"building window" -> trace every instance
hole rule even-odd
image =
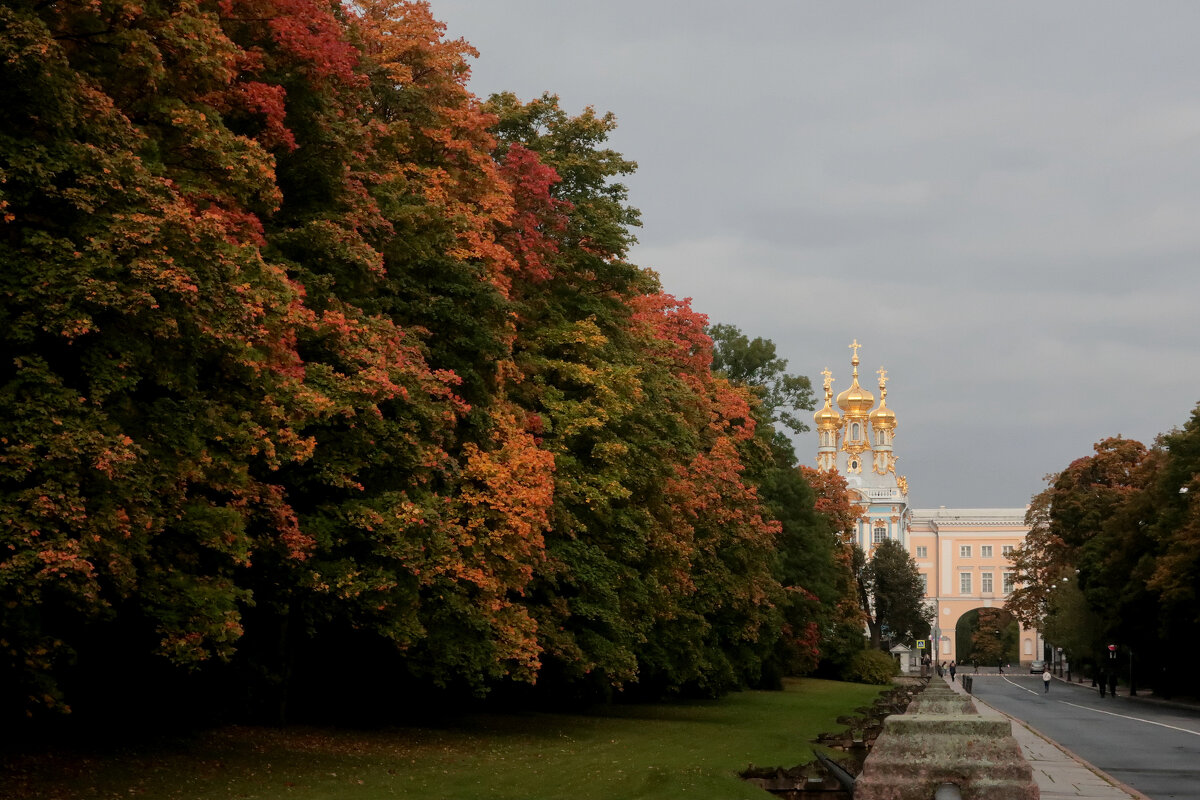
[[[1005,558],[1010,557],[1014,549],[1014,545],[1002,545],[1002,554]]]
[[[960,558],[970,558],[972,555],[972,547],[969,545],[960,545]]]
[[[984,594],[989,594],[993,592],[993,573],[989,572],[981,573],[981,582],[980,591]]]
[[[960,594],[967,595],[971,594],[972,588],[972,573],[964,572],[960,574]]]
[[[927,558],[927,546],[916,546],[916,558],[921,559]]]
[[[876,526],[873,530],[873,543],[877,544],[883,542],[886,538],[886,527],[882,526]]]
[[[928,577],[926,573],[921,573],[920,576],[922,591],[923,594],[928,594]]]
[[[1009,572],[1002,573],[1002,588],[1004,594],[1010,594],[1014,588],[1014,584],[1013,573]]]
[[[857,441],[860,436],[860,432],[859,423],[853,423],[852,428],[852,434],[851,439]]]
[[[982,545],[980,549],[980,558],[991,558],[993,555],[993,546],[989,545]]]

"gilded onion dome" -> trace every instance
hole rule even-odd
[[[866,417],[874,403],[874,395],[861,387],[858,382],[858,374],[857,370],[859,363],[858,348],[862,346],[855,341],[851,346],[854,352],[852,360],[853,372],[851,386],[837,396],[837,405],[845,412],[847,417],[856,416]]]
[[[880,377],[879,387],[881,394],[880,406],[870,414],[870,420],[872,427],[876,430],[894,430],[896,426],[896,418],[894,413],[891,409],[886,407],[886,399],[887,391],[886,387],[887,377],[886,370],[880,369],[878,373]]]
[[[832,408],[832,380],[830,371],[826,368],[823,373],[825,379],[824,383],[825,399],[824,406],[813,415],[817,430],[835,430],[841,427],[841,415]]]

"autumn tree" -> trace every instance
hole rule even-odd
[[[209,14],[181,13],[154,3],[136,7],[107,4],[7,4],[0,12],[7,78],[1,87],[0,146],[3,150],[0,330],[6,357],[0,368],[2,415],[0,493],[5,519],[3,632],[6,686],[19,688],[14,702],[27,707],[58,705],[61,676],[96,685],[142,675],[147,654],[185,669],[230,658],[243,631],[242,611],[251,599],[239,579],[259,551],[299,564],[311,551],[313,539],[299,528],[275,472],[309,457],[314,444],[294,423],[304,404],[293,336],[302,288],[262,256],[259,218],[279,205],[270,155],[223,124],[216,107],[229,92],[240,54]],[[112,640],[146,642],[117,674],[103,656]]]
[[[798,434],[808,430],[807,424],[798,416],[799,412],[814,410],[814,399],[811,383],[807,377],[786,373],[788,362],[777,355],[775,342],[761,337],[750,338],[735,326],[723,323],[709,327],[709,333],[715,344],[713,369],[734,382],[751,387],[764,411],[764,415],[776,428],[777,446],[791,451],[787,433]]]
[[[829,628],[838,595],[838,576],[834,553],[839,542],[829,519],[818,511],[816,493],[795,464],[794,450],[786,433],[808,430],[795,414],[813,407],[811,387],[807,378],[786,373],[787,361],[777,356],[774,342],[757,336],[753,341],[731,324],[710,325],[707,330],[713,341],[713,371],[752,394],[758,457],[749,461],[749,478],[755,483],[764,502],[781,526],[778,553],[779,581],[785,588],[783,611],[785,622],[775,669],[785,674],[803,674],[813,671],[820,657],[821,632]]]
[[[1133,663],[1136,682],[1150,682],[1163,692],[1177,691],[1195,654],[1196,622],[1191,607],[1194,549],[1190,543],[1193,502],[1190,489],[1198,467],[1196,444],[1196,413],[1183,428],[1161,435],[1151,448],[1117,436],[1095,444],[1093,455],[1073,461],[1063,472],[1049,477],[1049,486],[1035,498],[1031,511],[1032,529],[1025,546],[1017,551],[1017,578],[1023,583],[1015,594],[1019,613],[1042,624],[1052,644],[1069,649],[1078,662],[1101,658],[1108,643],[1123,648],[1122,667]],[[1152,660],[1141,658],[1147,653],[1159,654]]]
[[[819,471],[811,467],[801,466],[798,471],[815,492],[814,511],[823,517],[835,538],[834,555],[834,586],[835,598],[831,616],[821,633],[822,674],[840,676],[855,654],[865,647],[866,616],[859,601],[857,574],[855,567],[855,546],[852,539],[859,515],[844,477],[837,471]]]
[[[648,694],[716,693],[762,681],[785,638],[802,670],[838,580],[825,555],[841,522],[827,514],[770,435],[783,407],[753,382],[785,366],[773,357],[737,380],[715,370],[707,320],[627,258],[638,216],[621,181],[636,165],[607,146],[612,114],[567,114],[551,94],[525,104],[506,94],[482,103],[467,90],[469,43],[448,39],[426,3],[395,0],[227,0],[185,4],[12,2],[0,9],[0,43],[8,79],[0,87],[0,446],[0,603],[0,672],[7,711],[65,707],[64,696],[183,700],[244,715],[390,710],[441,687],[457,698],[517,684],[589,699],[636,687]],[[792,381],[788,403],[803,404],[802,386]]]
[[[978,665],[1002,664],[1008,661],[1012,653],[1017,651],[1017,633],[1012,616],[1002,609],[992,608],[980,608],[978,612],[977,624],[970,638],[970,650],[965,659]]]
[[[1052,588],[1066,579],[1077,581],[1091,608],[1104,619],[1121,619],[1122,609],[1145,603],[1145,583],[1150,574],[1135,578],[1132,572],[1120,573],[1138,561],[1132,552],[1145,552],[1146,533],[1128,525],[1127,516],[1142,500],[1140,487],[1147,481],[1147,449],[1139,442],[1116,437],[1097,442],[1092,456],[1074,460],[1064,471],[1048,478],[1049,487],[1033,499],[1026,517],[1031,529],[1023,545],[1013,553],[1014,577],[1017,586],[1007,605],[1024,624],[1039,627],[1043,626]]]

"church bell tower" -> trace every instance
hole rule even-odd
[[[897,425],[896,413],[887,406],[887,370],[878,369],[880,402],[876,408],[874,395],[859,384],[859,350],[863,347],[855,340],[850,344],[852,374],[849,388],[837,395],[835,410],[832,391],[833,373],[827,368],[821,373],[824,377],[825,404],[814,416],[818,438],[817,469],[821,471],[836,470],[844,476],[861,515],[854,540],[869,553],[873,546],[886,539],[893,539],[905,544],[909,511],[906,479],[896,474],[893,441]]]

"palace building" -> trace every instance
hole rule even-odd
[[[879,403],[876,407],[874,394],[859,384],[859,343],[852,342],[850,386],[833,398],[833,373],[827,368],[823,371],[825,404],[814,416],[818,439],[817,468],[822,471],[836,470],[844,476],[861,515],[852,539],[870,556],[875,545],[886,540],[898,540],[915,560],[926,587],[926,600],[933,612],[933,633],[923,649],[939,661],[958,660],[957,653],[970,651],[969,641],[960,644],[957,637],[968,635],[959,623],[965,614],[979,608],[1002,607],[1014,584],[1009,556],[1028,533],[1024,508],[911,508],[907,479],[897,473],[894,439],[898,425],[896,413],[887,405],[887,370],[877,370]],[[1022,663],[1042,658],[1043,644],[1036,630],[1020,628],[1018,647]]]

